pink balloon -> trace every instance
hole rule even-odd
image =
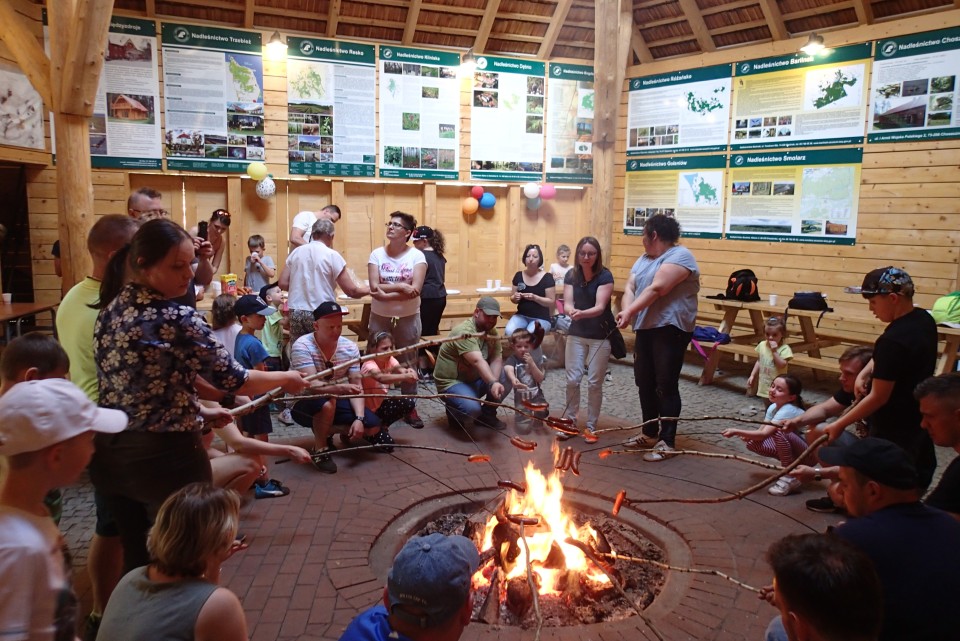
[[[478,200],[483,196],[484,190],[482,186],[477,185],[472,187],[470,192],[472,197]]]
[[[479,202],[476,198],[468,197],[464,199],[462,206],[462,210],[464,214],[472,214],[476,213],[479,208]]]
[[[553,199],[556,194],[556,186],[549,184],[543,184],[540,189],[540,197],[546,200]]]

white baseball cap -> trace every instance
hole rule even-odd
[[[123,431],[127,426],[128,418],[124,411],[97,407],[76,385],[65,379],[57,378],[22,382],[15,385],[0,398],[0,455],[9,456],[41,450],[89,431],[116,433]]]

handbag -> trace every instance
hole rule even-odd
[[[626,348],[625,341],[622,334],[617,326],[616,322],[611,310],[608,308],[605,312],[603,320],[603,327],[611,346],[611,354],[614,358],[619,359],[625,358],[627,353]]]
[[[790,309],[794,309],[810,311],[820,311],[816,326],[819,327],[819,324],[826,312],[832,312],[833,310],[829,305],[821,292],[809,291],[800,291],[795,293],[789,302],[784,314],[784,324],[786,324],[788,314]]]

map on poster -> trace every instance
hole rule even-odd
[[[850,149],[813,150],[732,155],[730,165],[730,196],[727,212],[726,239],[851,245],[855,244],[862,154],[862,148]]]
[[[862,144],[867,103],[866,82],[870,51],[870,42],[825,50],[814,56],[801,53],[785,56],[747,61],[737,64],[734,85],[734,126],[731,147],[738,150],[848,144]]]
[[[947,30],[923,33],[877,41],[875,45],[872,84],[872,95],[868,134],[868,142],[881,142],[934,140],[960,137],[960,82],[960,27]]]
[[[594,103],[593,67],[560,63],[550,63],[547,84],[547,159],[546,182],[591,184],[592,180],[593,159],[592,154]]]
[[[265,161],[263,73],[261,33],[170,23],[162,23],[162,36],[164,72],[165,130],[164,141],[168,169],[238,172],[244,171],[250,161]]]
[[[458,176],[460,104],[460,95],[457,77],[460,63],[460,54],[430,50],[381,45],[379,87],[380,177],[441,180],[456,180]]]
[[[731,99],[732,65],[728,64],[629,79],[627,129],[627,156],[724,150],[728,142],[728,125]]]
[[[545,97],[545,63],[537,61],[479,55],[474,73],[471,96],[471,178],[477,180],[539,181],[543,173]]]
[[[626,164],[624,230],[625,235],[641,235],[646,219],[656,214],[663,214],[676,218],[682,228],[684,237],[720,238],[723,230],[724,178],[727,156],[723,155],[705,156],[675,156],[667,158],[629,158]]]
[[[33,87],[29,79],[21,72],[17,66],[0,63],[0,86],[4,87],[4,99],[0,101],[0,145],[7,145],[45,150],[42,99]]]
[[[288,121],[287,125],[289,170],[291,174],[367,177],[375,177],[376,163],[376,66],[374,45],[293,37],[288,39],[287,83]]]

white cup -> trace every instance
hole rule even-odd
[[[777,306],[778,302],[778,296],[775,294],[770,294],[769,297],[769,304],[772,306]]]
[[[3,293],[2,296],[2,302],[5,304],[11,304],[12,302],[12,293]]]
[[[222,283],[217,280],[212,280],[209,286],[211,292],[215,297],[220,295],[222,292]]]
[[[486,289],[489,289],[487,290],[493,289],[494,285],[494,280],[492,279],[487,279],[486,282]]]
[[[503,282],[499,279],[495,280],[495,285],[494,283],[495,288],[499,289],[501,286],[501,282]]]

